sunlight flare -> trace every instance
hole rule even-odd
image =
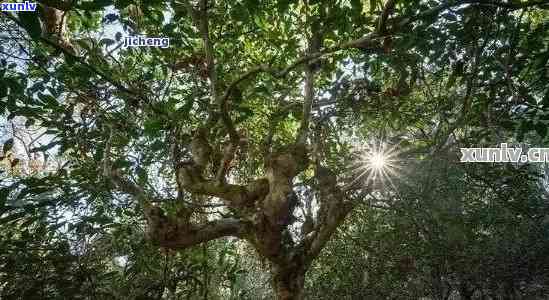
[[[393,185],[391,178],[398,176],[399,169],[397,156],[399,154],[395,146],[390,146],[383,142],[372,142],[365,145],[360,146],[357,151],[357,157],[349,170],[353,179],[353,181],[349,184],[354,184],[359,181],[364,181],[365,184],[381,184],[381,187],[387,183]]]
[[[369,158],[369,162],[374,169],[379,169],[377,170],[384,168],[386,163],[386,158],[383,153],[375,153]]]

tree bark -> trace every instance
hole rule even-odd
[[[304,278],[306,270],[303,266],[278,266],[276,265],[271,267],[272,285],[276,300],[300,300],[304,299]]]

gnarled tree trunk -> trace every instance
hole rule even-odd
[[[297,266],[293,265],[281,266],[274,265],[271,269],[272,285],[275,296],[277,300],[299,300],[304,299],[304,278],[306,270],[303,266]]]

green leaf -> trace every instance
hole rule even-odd
[[[0,86],[0,100],[6,96],[7,96],[7,91],[8,93],[7,87],[8,86],[3,84],[1,85]]]
[[[75,58],[69,55],[65,55],[65,60],[68,65],[71,66],[75,64],[77,62]]]
[[[277,8],[279,13],[283,13],[287,11],[289,7],[290,3],[290,1],[288,0],[282,0],[277,2]]]
[[[370,0],[369,3],[370,13],[373,13],[377,8],[377,2],[379,1],[375,0]]]
[[[113,168],[124,168],[129,167],[133,164],[131,162],[121,158],[119,159],[117,159],[113,164]]]
[[[456,81],[456,76],[453,74],[451,74],[448,80],[446,85],[446,89],[450,89],[455,85]]]
[[[3,148],[3,153],[5,154],[12,149],[14,143],[14,139],[12,138],[8,139],[5,143],[4,141]]]
[[[547,125],[544,124],[540,122],[537,122],[534,128],[536,132],[537,132],[540,137],[544,138],[547,134]]]
[[[106,38],[101,40],[100,39],[100,44],[105,44],[103,45],[109,46],[113,45],[115,42],[115,41],[111,39]]]
[[[86,50],[91,51],[93,45],[91,41],[87,39],[80,39],[75,42],[81,47]]]
[[[18,12],[19,19],[22,25],[31,37],[31,38],[35,39],[39,39],[41,35],[41,27],[40,22],[36,13],[32,12]]]
[[[148,136],[157,136],[159,135],[163,125],[161,121],[157,119],[147,119],[144,124],[144,133]]]
[[[508,120],[504,120],[500,122],[500,125],[504,128],[508,130],[513,130],[515,126],[515,123],[512,121]]]
[[[122,9],[128,6],[128,5],[132,4],[132,1],[128,0],[118,0],[117,2],[116,0],[115,7],[118,9]]]
[[[5,187],[0,189],[0,212],[2,211],[3,207],[4,207],[7,200],[7,198],[10,192],[10,187]]]
[[[445,13],[447,14],[443,14],[442,17],[447,20],[452,21],[457,21],[457,16],[455,14],[451,13]]]
[[[265,25],[264,21],[259,15],[255,15],[254,17],[254,21],[257,26],[258,28],[259,26],[259,28],[264,30],[265,29]]]
[[[34,125],[35,121],[34,119],[27,119],[25,122],[25,127],[27,127],[27,128],[33,125]]]
[[[0,224],[4,224],[9,222],[17,220],[23,217],[28,213],[25,212],[18,212],[20,213],[15,213],[7,216],[3,218],[0,218]]]
[[[138,180],[140,184],[144,184],[148,182],[148,175],[146,169],[139,167],[136,170],[138,176]]]
[[[64,226],[68,222],[60,222],[60,223],[49,226],[49,230],[51,231],[55,231],[60,228]]]
[[[351,0],[350,3],[351,1],[352,10],[355,15],[360,15],[362,12],[363,11],[362,2],[361,0]]]
[[[45,94],[39,93],[38,96],[39,99],[42,100],[43,103],[50,107],[54,108],[58,106],[59,106],[59,104],[58,102],[53,96]]]
[[[37,147],[30,150],[29,152],[33,153],[34,152],[41,152],[46,151],[50,149],[59,144],[57,141],[54,141],[42,146]]]

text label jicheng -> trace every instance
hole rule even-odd
[[[146,37],[139,36],[135,37],[126,37],[124,41],[124,47],[155,47],[168,48],[169,46],[169,38],[151,37]]]

